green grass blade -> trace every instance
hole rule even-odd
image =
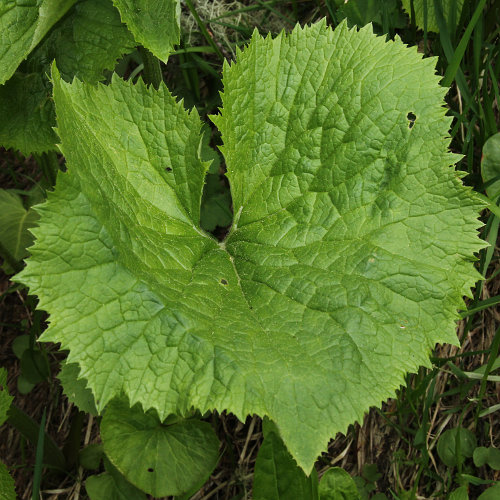
[[[476,304],[476,306],[460,313],[461,317],[464,318],[472,315],[483,310],[500,303],[500,295],[499,295],[486,299]]]
[[[480,17],[486,3],[486,0],[480,0],[468,25],[462,37],[446,70],[445,75],[442,81],[442,86],[449,87],[455,78],[458,69],[463,58],[472,33],[475,26]]]
[[[478,397],[478,404],[476,416],[476,425],[482,409],[482,400],[485,394],[486,390],[486,384],[488,380],[489,375],[495,362],[497,358],[500,346],[500,328],[498,328],[495,333],[492,343],[489,357],[487,365],[482,378],[479,392]]]
[[[36,453],[33,482],[32,500],[40,500],[40,488],[42,476],[43,463],[44,445],[45,432],[44,431],[46,420],[46,410],[44,409],[39,429]]]

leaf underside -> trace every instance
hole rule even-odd
[[[171,413],[228,409],[242,420],[249,414],[267,415],[275,422],[288,449],[307,474],[331,437],[362,416],[367,409],[393,395],[407,372],[429,364],[428,354],[437,342],[456,342],[455,327],[456,311],[478,276],[471,262],[474,253],[484,246],[477,237],[479,203],[450,166],[458,158],[448,152],[450,119],[442,106],[445,89],[439,87],[433,59],[422,59],[415,49],[374,36],[370,27],[349,30],[344,22],[334,32],[324,22],[272,39],[256,35],[232,65],[225,64],[222,114],[211,118],[221,132],[235,215],[230,233],[221,244],[199,229],[200,203],[207,163],[200,160],[201,122],[195,110],[187,113],[162,85],[158,92],[114,78],[110,86],[65,83],[53,72],[58,129],[69,172],[59,176],[56,190],[39,209],[42,218],[26,269],[18,277],[40,298],[40,307],[49,311],[51,324],[43,339],[57,342],[70,351],[68,362],[78,362],[100,409],[122,392],[146,409],[157,408],[161,419]]]

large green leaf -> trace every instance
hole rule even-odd
[[[413,4],[415,13],[415,22],[418,27],[423,30],[425,23],[425,7],[427,10],[427,31],[439,32],[439,28],[436,16],[435,6],[434,4],[435,0],[413,0]],[[444,18],[449,24],[451,16],[453,16],[457,23],[459,20],[464,2],[464,0],[437,0],[441,7]],[[402,0],[403,6],[408,15],[411,16],[411,4],[412,0]]]
[[[142,490],[156,497],[171,495],[180,495],[190,491],[206,481],[217,464],[218,458],[219,442],[210,424],[196,419],[182,420],[175,418],[170,422],[161,422],[154,411],[144,413],[138,404],[131,409],[126,401],[115,399],[107,407],[101,425],[101,434],[105,452],[110,460],[130,482]]]
[[[127,25],[137,41],[147,48],[157,57],[166,62],[170,53],[175,45],[179,43],[180,37],[180,0],[113,0],[113,2],[120,12],[122,19]]]
[[[417,51],[373,35],[370,28],[348,30],[344,22],[333,32],[323,22],[273,39],[255,35],[250,44],[224,72],[223,112],[213,119],[222,134],[235,216],[230,234],[221,244],[199,229],[200,201],[207,164],[200,161],[201,123],[195,110],[188,113],[161,85],[159,92],[115,78],[109,87],[64,82],[54,73],[58,130],[69,169],[41,209],[42,221],[28,266],[19,277],[51,315],[51,325],[42,339],[61,343],[94,392],[99,410],[122,391],[146,409],[157,408],[161,419],[171,413],[228,409],[241,419],[252,413],[272,418],[291,454],[308,474],[330,438],[361,417],[368,408],[395,394],[407,372],[429,364],[428,355],[437,342],[457,342],[455,330],[456,311],[478,276],[472,265],[473,254],[485,245],[477,237],[479,203],[450,166],[458,158],[448,152],[450,119],[442,106],[445,90],[439,86],[433,59],[423,59]]]
[[[50,29],[68,10],[77,0],[28,0],[20,2],[19,0],[1,0],[0,5],[0,85],[10,78],[20,64],[45,36]]]
[[[103,70],[114,68],[117,60],[122,54],[130,52],[135,48],[134,39],[120,19],[119,14],[110,0],[80,0],[52,30],[32,53],[20,69],[5,85],[0,87],[0,115],[8,118],[0,121],[0,145],[20,150],[24,154],[39,153],[55,149],[56,137],[52,129],[55,125],[55,117],[53,103],[50,98],[52,89],[46,74],[50,72],[50,64],[55,59],[63,77],[70,81],[75,77],[94,83],[104,78]]]

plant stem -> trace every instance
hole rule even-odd
[[[155,89],[159,88],[160,84],[163,80],[162,70],[161,69],[160,62],[147,48],[140,46],[139,50],[144,66],[143,74],[143,78],[146,84],[151,84]]]
[[[35,445],[37,444],[40,427],[34,420],[21,410],[12,404],[9,409],[8,413],[7,422],[20,432],[22,436]],[[65,470],[67,466],[65,458],[62,452],[52,438],[46,433],[44,433],[43,463],[59,470]]]

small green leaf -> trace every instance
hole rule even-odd
[[[0,461],[0,500],[16,500],[15,483],[6,466],[3,462]]]
[[[24,335],[20,335],[16,337],[12,343],[12,349],[15,355],[19,359],[21,359],[23,354],[30,346],[30,335],[26,334]]]
[[[213,231],[217,226],[222,228],[230,225],[232,220],[233,215],[231,209],[231,197],[229,189],[222,182],[219,175],[207,174],[204,189],[201,211],[201,215],[200,226],[207,231]]]
[[[13,397],[9,395],[8,391],[7,382],[7,372],[4,368],[0,368],[0,427],[6,421],[8,409],[9,409],[13,399]]]
[[[35,384],[28,381],[26,377],[21,373],[18,377],[17,380],[17,388],[19,393],[24,394],[28,394],[35,386]]]
[[[95,444],[95,443],[87,446],[79,451],[79,465],[86,469],[91,470],[98,469],[103,458],[104,452],[102,444]]]
[[[46,357],[44,355],[38,348],[33,349],[27,349],[23,354],[20,361],[20,366],[22,374],[29,383],[36,384],[47,379],[49,375],[49,369]]]
[[[472,432],[465,428],[457,427],[457,428],[446,430],[440,437],[437,444],[437,451],[439,456],[443,463],[449,467],[455,467],[458,463],[463,462],[466,457],[472,457],[474,449],[476,448],[476,437]],[[460,456],[457,456],[457,437],[460,441],[460,447],[459,445]]]
[[[94,415],[94,416],[98,414],[95,403],[94,397],[92,391],[87,386],[87,381],[83,378],[79,378],[79,374],[80,370],[77,364],[71,363],[63,363],[61,370],[58,375],[60,381],[64,392],[70,402],[74,403],[78,407],[80,411]]]
[[[33,241],[33,236],[28,230],[35,226],[39,216],[32,210],[25,209],[19,195],[6,190],[0,189],[0,253],[7,253],[7,258],[15,262],[22,260],[27,254],[27,247],[31,245]]]
[[[90,500],[146,500],[146,494],[138,489],[127,481],[111,463],[105,459],[105,466],[106,472],[99,475],[90,476],[85,483],[85,487]]]
[[[481,168],[481,172],[484,184],[487,184],[486,191],[488,195],[492,200],[496,200],[500,195],[500,132],[487,139],[483,146]]]
[[[288,500],[294,498],[304,500],[318,500],[318,480],[316,471],[314,468],[309,478],[297,464],[283,443],[275,426],[265,420],[264,439],[258,453],[255,468],[253,488],[253,500]]]
[[[203,479],[207,480],[218,461],[219,442],[210,424],[197,420],[186,420],[170,425],[163,425],[153,410],[145,414],[139,405],[130,408],[125,400],[114,399],[106,408],[101,425],[101,434],[106,454],[110,460],[130,482],[142,490],[156,497],[171,495],[181,495],[200,483]]]
[[[448,498],[448,500],[469,500],[468,491],[467,486],[461,486],[453,491]]]
[[[477,500],[498,500],[499,497],[500,499],[500,483],[496,483],[495,485],[491,487],[486,490],[479,496]]]
[[[343,469],[338,467],[334,467],[327,470],[322,477],[319,486],[319,496],[320,500],[355,500],[359,499],[359,493],[353,478]]]
[[[490,447],[479,447],[474,450],[473,455],[473,459],[474,463],[477,467],[481,467],[486,464],[490,467],[495,470],[500,470],[500,450],[496,448]]]
[[[174,45],[178,44],[180,39],[180,0],[113,0],[113,2],[120,12],[122,21],[126,24],[138,42],[148,49],[158,58],[166,62]]]
[[[362,476],[367,482],[374,483],[379,480],[382,476],[383,475],[379,472],[376,464],[365,464],[362,469]]]

